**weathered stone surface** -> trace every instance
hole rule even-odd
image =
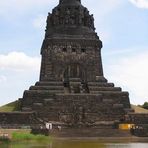
[[[138,114],[134,113],[131,113],[130,112],[129,117],[132,119],[130,120],[136,124],[145,124],[146,125],[147,124],[148,126],[148,114],[143,114],[145,113],[141,114],[140,113]]]
[[[97,123],[110,121],[119,120],[126,114],[125,110],[130,110],[129,96],[127,92],[122,92],[121,87],[114,87],[114,83],[108,83],[106,79],[104,78],[102,65],[101,54],[102,43],[99,38],[95,31],[93,15],[91,15],[87,9],[81,5],[81,1],[75,0],[61,0],[58,6],[54,8],[47,18],[47,23],[46,32],[41,51],[42,58],[40,78],[40,81],[35,84],[35,86],[31,86],[29,90],[24,92],[24,95],[22,101],[22,107],[32,108],[32,110],[38,112],[39,117],[44,119],[45,118],[51,121],[57,121],[69,125],[97,125]]]
[[[0,124],[4,122],[21,123],[33,123],[35,120],[27,120],[34,117],[26,112],[31,111],[36,113],[38,123],[47,121],[61,125],[64,127],[78,127],[105,128],[112,128],[115,122],[116,121],[120,121],[124,116],[133,111],[130,106],[129,96],[128,92],[123,92],[120,87],[115,87],[113,83],[108,83],[107,79],[104,76],[103,72],[101,54],[102,42],[95,31],[93,15],[89,13],[88,9],[81,5],[81,0],[60,0],[59,5],[54,8],[51,13],[48,14],[47,21],[46,31],[41,50],[42,59],[41,63],[40,80],[35,85],[30,87],[29,90],[24,91],[22,102],[22,114],[8,114],[0,113]],[[133,114],[132,116],[134,122],[139,118],[141,122],[146,123],[148,116]],[[95,135],[99,134],[98,130]],[[13,119],[19,119],[16,121]]]
[[[0,124],[1,126],[7,124],[12,125],[10,124],[15,125],[13,124],[20,125],[18,124],[23,125],[23,124],[25,125],[29,125],[38,123],[38,121],[36,119],[36,114],[32,112],[15,112],[9,113],[5,112],[1,112],[0,115]]]

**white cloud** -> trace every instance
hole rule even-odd
[[[148,0],[128,0],[137,7],[142,8],[148,8]]]
[[[26,55],[25,53],[21,52],[11,52],[6,55],[2,55],[1,53],[0,58],[0,68],[1,70],[8,69],[19,70],[34,69],[38,70],[39,68],[40,62],[40,58],[38,57],[31,57]]]
[[[27,14],[29,10],[29,13],[37,10],[37,9],[41,10],[45,10],[46,7],[47,9],[48,7],[49,11],[59,3],[59,0],[1,0],[0,3],[0,15],[4,16],[8,16],[8,17],[13,15],[16,16],[22,14]],[[108,14],[110,12],[115,9],[125,1],[123,0],[108,0],[102,1],[94,0],[92,3],[92,0],[83,0],[82,3],[83,5],[88,7],[91,12],[94,13],[95,11],[96,15],[100,18],[100,21],[104,15]],[[11,13],[12,12],[14,13]]]
[[[0,105],[3,105],[8,103],[9,102],[16,100],[21,97],[23,96],[23,92],[27,89],[37,81],[38,81],[39,76],[40,62],[40,58],[38,57],[33,57],[29,56],[24,53],[20,52],[11,52],[6,55],[0,55],[0,85]]]
[[[51,1],[47,0],[7,0],[3,1],[0,1],[0,5],[2,9],[2,7],[13,9],[11,8],[17,8],[17,10],[25,10],[25,9],[27,10],[31,8],[33,9],[33,7],[37,7],[37,6],[41,7],[42,6],[49,5],[49,6],[56,3],[55,0],[49,0]]]
[[[89,9],[91,13],[95,14],[95,16],[97,16],[100,21],[105,17],[105,15],[109,14],[113,11],[120,7],[124,2],[124,0],[107,0],[103,1],[99,0],[99,1],[97,0],[93,2],[91,1],[93,0],[86,0],[82,2],[84,5],[85,6]]]
[[[99,32],[99,35],[104,42],[108,42],[111,37],[112,32],[108,31],[104,24],[107,22],[103,22],[103,21],[107,20],[103,18],[110,17],[108,16],[112,14],[112,12],[113,12],[122,6],[126,1],[124,0],[96,0],[92,2],[92,0],[83,0],[82,3],[86,7],[87,7],[91,14],[94,14],[95,21],[95,25],[97,30],[95,31]]]
[[[0,3],[0,16],[2,16],[8,19],[11,19],[11,17],[15,18],[13,17],[21,16],[23,14],[27,15],[29,11],[29,15],[32,12],[37,11],[37,9],[40,10],[40,11],[45,9],[45,7],[50,9],[57,4],[58,0],[57,1],[53,0],[1,0]]]
[[[124,89],[125,90],[130,92],[131,100],[132,103],[137,104],[141,104],[146,101],[148,101],[145,99],[148,99],[148,91],[147,87],[148,81],[148,68],[147,70],[148,64],[148,52],[145,52],[145,53],[133,55],[131,56],[118,59],[117,59],[116,63],[113,64],[106,67],[108,69],[107,71],[107,75],[110,77],[111,81],[115,82],[118,85],[123,87]]]
[[[47,17],[43,15],[39,15],[38,17],[33,20],[33,26],[38,29],[44,30],[45,28],[46,23],[46,19]]]
[[[6,82],[7,80],[6,76],[0,75],[0,83]]]
[[[14,21],[17,17],[23,19],[22,14],[25,16],[26,19],[27,15],[32,15],[33,12],[33,18],[34,16],[34,12],[35,10],[36,14],[43,14],[45,9],[49,10],[49,11],[58,4],[59,0],[3,0],[5,1],[0,1],[0,16],[2,16],[6,19],[7,19],[11,22],[13,21],[13,23],[18,21]],[[111,33],[103,27],[103,23],[101,23],[105,16],[109,14],[123,4],[124,0],[107,0],[103,1],[99,0],[94,0],[94,2],[91,1],[93,0],[83,0],[82,3],[85,6],[90,10],[90,13],[95,14],[96,21],[95,22],[98,30],[96,31],[100,33],[102,39],[106,41],[110,38],[110,35]],[[40,15],[38,16],[33,21],[32,19],[33,25],[34,27],[40,29],[45,29],[46,16],[42,15]],[[9,12],[14,12],[12,13]]]

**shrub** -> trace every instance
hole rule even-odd
[[[49,137],[42,135],[35,135],[28,133],[19,133],[16,132],[12,133],[12,140],[16,141],[25,140],[31,140],[44,141],[48,141],[49,143]]]
[[[148,102],[145,102],[142,106],[143,108],[148,109]]]

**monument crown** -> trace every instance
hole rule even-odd
[[[74,4],[78,5],[81,4],[81,0],[60,0],[60,2],[58,3],[63,4],[67,4],[65,5],[70,4]]]
[[[46,30],[46,37],[53,36],[53,34],[69,34],[71,35],[78,34],[80,35],[88,33],[91,34],[96,37],[95,34],[94,19],[93,15],[89,14],[89,12],[87,8],[82,6],[80,0],[60,0],[59,5],[54,8],[51,13],[48,14]]]

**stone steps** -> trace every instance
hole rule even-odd
[[[70,129],[62,129],[61,131],[55,130],[52,132],[52,135],[59,137],[131,137],[131,135],[130,131],[125,131],[117,129],[108,129],[104,128],[106,129],[86,128],[74,128]]]
[[[96,94],[105,94],[109,95],[109,94],[122,95],[120,94],[124,95],[128,95],[128,92],[123,91],[125,92],[121,91],[111,91],[107,90],[105,91],[92,91],[89,93]]]
[[[103,91],[105,90],[101,90],[99,91],[90,91],[90,93],[95,94],[104,93],[105,92],[109,92],[107,91],[109,90]],[[113,92],[121,92],[117,90],[118,91],[111,91]],[[109,91],[110,94],[112,92],[110,91]]]
[[[44,103],[47,104],[54,101],[56,99],[50,98],[48,99],[44,99]]]
[[[103,83],[97,82],[88,82],[88,85],[89,87],[92,86],[96,87],[94,86],[105,87],[114,87],[114,84],[112,83],[105,83],[101,82]]]
[[[90,94],[91,92],[100,91],[121,91],[121,88],[119,87],[91,87],[93,86],[89,87]]]
[[[37,108],[43,108],[44,104],[43,106],[43,103],[33,103],[33,109],[34,107]]]
[[[22,111],[25,112],[32,111],[32,108],[30,107],[22,107]]]
[[[114,100],[112,99],[103,99],[102,102],[105,103],[109,104],[114,102]]]
[[[72,82],[81,82],[81,79],[79,78],[69,78],[69,81]]]
[[[31,85],[30,90],[64,90],[64,87],[62,86],[32,86]]]
[[[64,93],[64,91],[62,90],[26,90],[25,93],[32,94],[37,94],[35,93],[40,94],[50,94],[48,95],[55,93]]]
[[[113,108],[115,109],[120,108],[124,108],[124,105],[122,104],[113,104]]]
[[[63,86],[63,82],[61,81],[39,81],[41,82],[36,82],[36,84],[34,85],[39,86]]]

